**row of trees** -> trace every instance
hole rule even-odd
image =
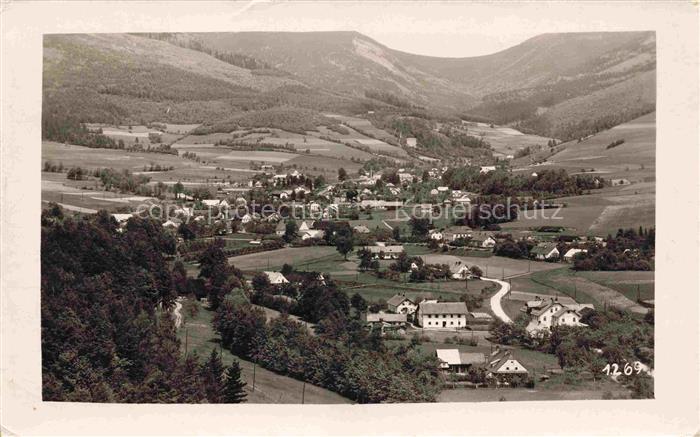
[[[467,167],[450,168],[442,174],[442,183],[453,189],[476,191],[484,195],[516,196],[526,194],[561,196],[580,195],[585,191],[602,187],[605,183],[601,178],[589,175],[570,175],[564,170],[543,170],[537,173],[537,176],[519,174],[515,175],[500,169],[486,173],[481,173],[479,167]]]
[[[266,322],[264,313],[259,309],[244,303],[237,303],[232,299],[227,299],[218,310],[214,320],[214,327],[221,336],[224,345],[237,355],[252,360],[270,370],[315,384],[339,393],[361,403],[392,402],[423,402],[434,401],[439,390],[436,359],[423,354],[416,348],[405,347],[400,350],[388,350],[377,331],[368,332],[361,321],[336,311],[318,322],[317,335],[312,335],[305,326],[284,316]]]

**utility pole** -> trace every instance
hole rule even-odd
[[[305,402],[305,391],[306,381],[303,381],[302,390],[302,402],[301,400],[302,406]]]
[[[185,356],[189,355],[188,354],[188,329],[186,326],[185,332],[186,336],[185,341]]]
[[[255,389],[256,369],[256,362],[254,362],[253,365],[253,375],[252,388],[253,393]]]

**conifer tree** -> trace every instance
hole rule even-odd
[[[220,354],[214,349],[205,363],[202,364],[201,372],[206,398],[209,403],[224,403],[225,373],[225,368],[222,362]]]
[[[247,395],[244,390],[246,383],[242,381],[240,367],[238,362],[234,361],[230,367],[226,370],[226,379],[224,389],[224,403],[240,403],[244,402]]]

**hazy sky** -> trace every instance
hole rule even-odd
[[[254,0],[248,3],[232,4],[231,17],[222,17],[232,24],[226,30],[268,30],[291,31],[355,30],[366,35],[391,48],[413,53],[437,56],[474,56],[492,53],[513,46],[535,35],[550,32],[572,32],[618,30],[598,21],[599,14],[606,11],[608,15],[621,6],[629,8],[629,4],[610,2],[582,6],[564,2],[547,3],[541,2],[520,3],[510,2],[488,3],[442,2],[274,2]],[[646,30],[652,28],[651,23],[640,22],[636,30]]]

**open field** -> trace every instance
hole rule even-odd
[[[584,170],[593,174],[599,174],[606,179],[621,178],[628,179],[633,182],[649,182],[655,180],[655,156],[656,128],[655,113],[650,113],[628,122],[598,133],[580,142],[576,140],[560,144],[557,148],[559,152],[548,158],[546,163],[537,165],[531,165],[531,156],[520,158],[513,163],[516,171],[536,172],[538,168],[562,168],[571,173],[578,173]],[[615,140],[624,140],[624,144],[608,149],[607,146]],[[532,156],[532,160],[538,161],[549,154],[542,153]]]
[[[516,222],[506,224],[503,228],[524,228],[552,224],[574,229],[581,234],[607,235],[621,227],[655,226],[655,141],[656,130],[655,113],[651,113],[598,133],[580,142],[572,141],[557,146],[559,152],[549,157],[544,164],[529,165],[530,157],[520,158],[513,163],[515,172],[536,172],[540,169],[564,169],[573,174],[598,175],[606,180],[627,179],[631,184],[595,190],[589,195],[559,199],[555,201],[567,203],[567,207],[561,210],[559,216],[564,218],[555,221],[543,218],[541,213],[531,219],[519,218]],[[625,140],[621,145],[607,149],[608,145],[617,140]],[[539,160],[545,156],[536,153],[532,159]]]
[[[576,273],[578,275],[598,284],[611,288],[621,293],[629,299],[633,301],[637,301],[639,291],[639,297],[643,300],[655,299],[655,271],[618,271],[612,272],[590,271]]]
[[[514,155],[517,150],[527,147],[543,146],[545,149],[550,138],[534,135],[526,134],[512,128],[504,126],[495,126],[492,128],[489,124],[463,121],[462,126],[460,130],[465,131],[469,135],[479,137],[488,142],[496,153],[505,156],[510,155]]]
[[[473,257],[438,254],[421,255],[425,262],[432,263],[443,263],[450,264],[460,260],[468,266],[476,265],[481,268],[485,277],[501,279],[536,271],[556,269],[562,266],[558,264],[523,260],[497,256],[485,257]]]
[[[304,264],[315,260],[323,259],[330,255],[337,254],[335,247],[327,246],[312,246],[314,247],[290,248],[284,248],[275,250],[243,255],[229,258],[229,263],[234,265],[241,270],[279,270],[285,262],[292,265],[298,269],[304,269]]]
[[[112,168],[116,170],[128,170],[134,173],[140,173],[144,171],[144,167],[148,167],[153,164],[168,167],[172,166],[174,170],[147,173],[154,183],[158,181],[174,183],[179,181],[203,184],[210,182],[228,180],[243,180],[249,178],[252,173],[247,162],[233,160],[209,163],[206,159],[200,163],[171,154],[140,152],[132,152],[124,150],[114,149],[91,148],[44,141],[42,145],[42,163],[49,161],[55,164],[62,163],[65,168],[80,167],[90,170],[101,168]],[[216,166],[225,167],[226,170],[218,170]]]
[[[270,133],[259,133],[253,132],[238,138],[233,139],[235,131],[231,133],[215,133],[203,135],[190,135],[178,141],[175,145],[178,149],[183,149],[198,146],[211,145],[222,140],[231,140],[244,143],[262,143],[290,147],[302,154],[310,154],[333,157],[347,160],[354,159],[366,160],[372,157],[369,153],[335,142],[319,138],[322,134],[334,138],[339,138],[331,133],[323,133],[309,131],[306,135],[279,129],[269,128]],[[218,150],[226,150],[223,146]]]
[[[295,379],[275,373],[256,365],[253,372],[253,363],[239,358],[227,350],[220,347],[220,339],[211,326],[213,312],[205,308],[198,302],[185,303],[183,310],[183,324],[177,332],[184,352],[190,354],[196,352],[202,361],[207,358],[213,349],[219,349],[222,354],[223,363],[228,366],[234,359],[240,363],[242,378],[247,384],[245,388],[248,394],[247,403],[301,403],[303,383]],[[324,404],[351,403],[351,401],[335,393],[311,384],[306,384],[304,396],[305,403],[314,404]],[[189,305],[194,305],[199,309],[195,315],[188,313]],[[253,392],[253,373],[255,373],[255,389]]]
[[[646,182],[628,185],[611,187],[593,191],[589,194],[579,196],[554,199],[554,202],[567,204],[565,208],[557,209],[534,210],[521,213],[517,220],[502,224],[503,230],[519,230],[548,225],[562,226],[579,235],[589,235],[604,236],[615,233],[619,228],[653,227],[655,223],[655,190],[654,183]]]
[[[596,277],[595,272],[585,272],[581,274],[566,268],[533,273],[529,278],[535,283],[541,285],[543,289],[550,288],[554,294],[561,293],[567,295],[580,303],[591,303],[597,308],[602,308],[606,306],[612,306],[629,311],[636,314],[647,314],[647,309],[636,303],[634,299],[630,299],[623,293],[614,289],[588,279],[588,273],[592,273],[591,277]],[[623,281],[631,273],[630,277],[635,277],[637,272],[604,272],[600,277],[601,283],[605,277],[610,283]]]

